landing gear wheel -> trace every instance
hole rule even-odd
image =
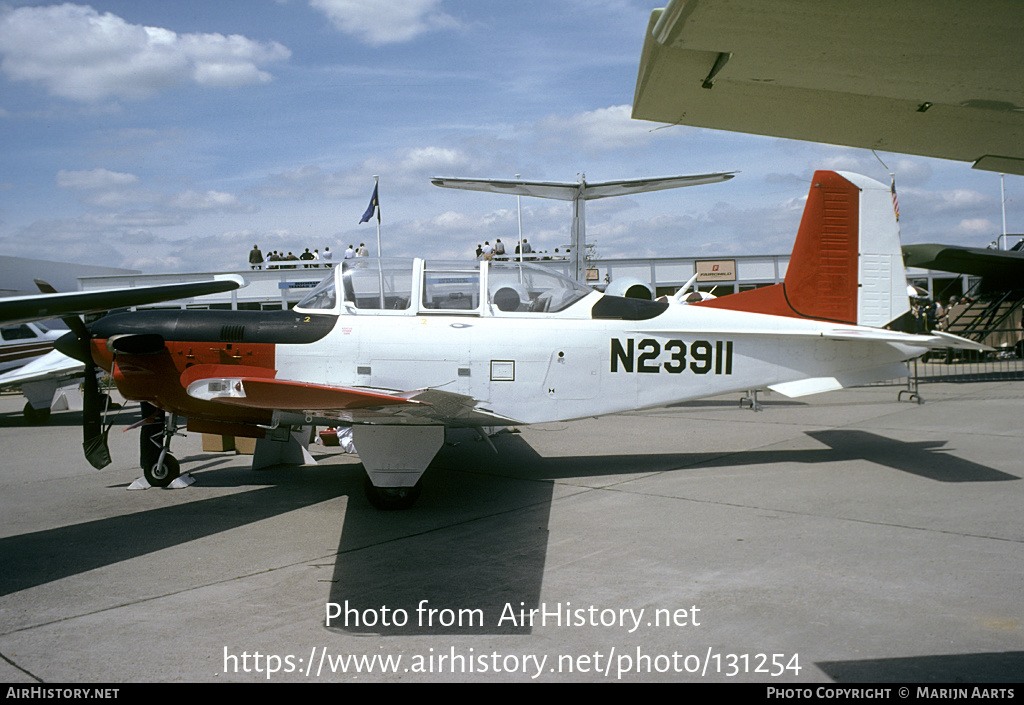
[[[150,485],[154,487],[167,487],[180,473],[180,467],[178,462],[172,455],[166,455],[162,464],[158,461],[147,467],[144,471],[145,478]]]
[[[45,407],[41,409],[36,409],[27,401],[23,409],[23,415],[26,422],[31,425],[45,424],[48,421],[51,411],[49,407]]]
[[[375,487],[367,475],[364,479],[364,492],[371,505],[380,510],[402,510],[411,508],[417,500],[421,492],[421,486],[419,482],[411,487]]]

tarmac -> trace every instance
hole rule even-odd
[[[759,413],[740,406],[735,395],[612,417],[525,427],[493,437],[494,448],[466,433],[453,433],[425,476],[420,502],[409,511],[380,512],[364,498],[359,457],[314,444],[318,465],[250,471],[248,456],[204,451],[197,433],[174,439],[174,452],[196,483],[184,489],[127,490],[139,476],[137,432],[122,432],[138,415],[129,404],[109,432],[113,464],[95,472],[80,455],[80,413],[55,413],[46,426],[25,426],[18,395],[0,396],[0,683],[265,682],[681,682],[795,684],[1020,682],[1024,667],[1024,381],[923,384],[923,404],[897,400],[898,386],[861,388],[791,400],[768,394]]]

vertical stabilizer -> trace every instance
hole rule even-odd
[[[819,170],[814,176],[784,283],[707,301],[695,305],[878,327],[882,327],[909,310],[905,276],[890,188],[861,175]]]

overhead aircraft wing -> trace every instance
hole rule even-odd
[[[1024,277],[1024,251],[1009,251],[935,244],[916,244],[902,247],[905,266],[986,277],[1008,278],[1013,277],[1018,284]]]
[[[920,3],[893,3],[888,0],[770,0],[670,0],[665,8],[652,11],[644,41],[633,105],[633,118],[973,162],[974,168],[1024,175],[1024,87],[1019,70],[1024,64],[1024,5],[1014,0],[936,0]]]
[[[78,292],[41,294],[0,299],[0,324],[7,325],[74,315],[79,315],[107,310],[230,291],[245,286],[245,280],[237,275],[219,275],[214,281],[192,282],[146,287],[134,287]]]
[[[588,200],[675,188],[723,182],[734,177],[735,171],[709,174],[682,176],[643,178],[601,182],[559,182],[493,179],[476,179],[456,177],[433,177],[430,182],[440,187],[571,201],[578,197]]]

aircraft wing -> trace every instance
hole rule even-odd
[[[1024,175],[1024,88],[1019,69],[1024,63],[1024,4],[1011,0],[937,0],[921,3],[893,3],[888,0],[770,0],[670,0],[666,7],[652,12],[643,46],[632,113],[638,119],[774,136],[972,162],[975,168]]]
[[[183,373],[182,382],[190,396],[200,399],[259,409],[285,411],[336,419],[353,423],[429,423],[472,426],[506,423],[510,420],[480,408],[474,399],[467,396],[434,389],[418,390],[407,392],[327,385],[275,379],[273,370],[235,366],[209,366],[197,365]]]
[[[73,359],[56,350],[51,351],[19,368],[0,375],[0,388],[13,387],[46,379],[60,379],[81,375],[84,371],[84,363]]]
[[[245,285],[244,279],[237,275],[219,275],[215,281],[192,282],[146,287],[132,287],[102,290],[43,294],[0,299],[0,324],[11,325],[27,322],[95,312],[230,291]]]
[[[433,177],[430,182],[440,187],[571,201],[580,196],[587,200],[714,183],[726,181],[734,177],[734,171],[708,174],[681,176],[643,178],[602,182],[559,182],[492,179],[476,179],[456,177]]]

